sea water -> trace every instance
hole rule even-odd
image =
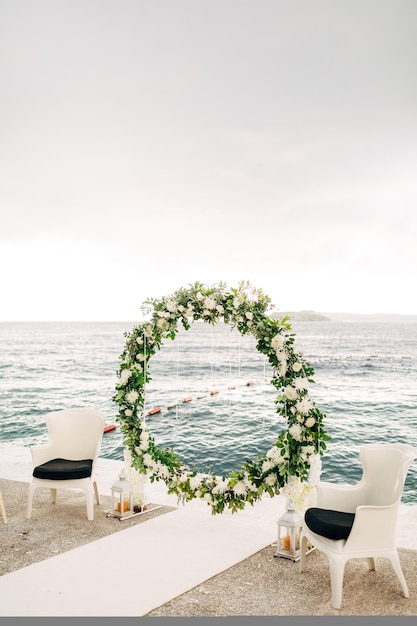
[[[221,323],[214,326],[198,322],[188,331],[181,330],[174,341],[167,339],[160,350],[149,362],[151,381],[146,389],[145,413],[157,407],[161,410],[145,419],[159,446],[173,448],[186,464],[200,471],[212,470],[220,476],[239,469],[243,462],[267,451],[285,425],[276,412],[276,391],[270,383],[271,368],[264,356],[257,351],[253,336],[244,336]],[[417,322],[386,322],[294,321],[295,349],[313,364],[315,372],[309,395],[326,415],[325,427],[331,439],[323,459],[322,480],[351,483],[360,479],[361,471],[358,456],[360,444],[378,441],[399,441],[417,446]],[[0,442],[28,447],[46,442],[47,436],[44,419],[46,412],[72,407],[93,406],[104,412],[107,424],[116,424],[116,429],[103,435],[101,457],[123,460],[123,443],[117,417],[118,406],[113,401],[120,355],[126,342],[124,334],[133,328],[134,322],[1,322],[0,327]],[[417,460],[412,465],[406,480],[403,502],[417,505]]]

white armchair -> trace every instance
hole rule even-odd
[[[317,490],[317,506],[306,510],[304,524],[300,537],[301,558],[300,563],[300,572],[305,571],[307,546],[310,544],[327,555],[329,560],[331,588],[331,605],[337,609],[341,609],[344,571],[346,562],[352,558],[367,558],[369,570],[375,570],[375,557],[385,558],[389,559],[400,582],[405,597],[409,597],[408,588],[400,564],[396,543],[396,526],[399,506],[402,496],[405,481],[410,464],[417,456],[417,449],[407,444],[376,443],[363,445],[360,449],[359,456],[363,470],[362,479],[355,485],[338,485],[324,482],[319,484]]]
[[[48,444],[30,448],[34,466],[32,482],[29,486],[26,517],[30,519],[32,512],[33,493],[39,488],[50,488],[52,504],[56,502],[57,489],[80,489],[84,491],[86,497],[87,513],[88,520],[94,520],[94,493],[97,505],[99,502],[99,495],[94,473],[101,445],[104,430],[105,416],[97,410],[88,408],[67,409],[47,414],[45,419],[48,431]]]

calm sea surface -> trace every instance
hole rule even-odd
[[[147,419],[147,424],[160,446],[172,446],[185,463],[202,471],[210,469],[221,475],[239,469],[244,460],[253,458],[267,450],[285,426],[275,412],[275,391],[269,383],[271,370],[263,355],[257,352],[253,337],[245,337],[221,323],[214,327],[196,322],[190,330],[181,332],[175,341],[168,340],[149,363],[152,381],[147,388],[145,411],[158,407],[162,410]],[[315,368],[314,382],[309,393],[326,416],[326,429],[331,438],[323,462],[322,480],[350,482],[360,479],[358,452],[360,444],[377,441],[400,441],[417,446],[417,323],[401,322],[294,322],[295,347]],[[123,460],[123,448],[120,431],[116,420],[117,406],[113,401],[119,357],[125,344],[124,332],[132,329],[133,323],[84,322],[56,323],[2,322],[0,326],[0,444],[7,442],[26,447],[45,442],[47,438],[44,417],[47,412],[69,407],[93,406],[105,412],[108,424],[117,423],[117,429],[104,435],[101,457]],[[417,460],[407,476],[403,502],[417,504]]]

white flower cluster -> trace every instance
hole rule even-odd
[[[319,454],[313,454],[310,458],[309,462],[310,464],[308,483],[311,486],[316,486],[320,479],[322,464],[321,458]]]
[[[147,475],[139,472],[132,466],[132,456],[130,451],[126,446],[124,449],[124,466],[126,477],[132,485],[133,505],[141,507],[146,504],[145,486],[147,482]]]
[[[297,512],[303,515],[308,508],[316,505],[316,491],[315,487],[311,486],[306,483],[301,481],[298,477],[290,476],[286,484],[281,488],[280,493],[292,501]]]

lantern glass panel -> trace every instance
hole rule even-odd
[[[112,485],[112,492],[113,514],[118,517],[124,517],[133,514],[133,495],[131,483],[126,478],[124,471],[122,471],[117,481]]]

